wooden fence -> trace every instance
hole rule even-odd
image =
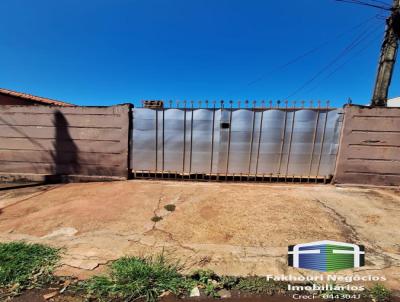
[[[127,179],[128,173],[128,146],[130,105],[121,105],[110,107],[66,107],[44,106],[0,106],[0,175],[6,179],[10,177],[47,180],[60,177],[95,178]]]
[[[347,106],[345,109],[345,117],[341,139],[337,167],[335,177],[335,182],[340,183],[382,185],[400,185],[400,108],[376,108],[356,106]]]

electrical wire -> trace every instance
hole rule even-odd
[[[316,52],[333,41],[334,41],[361,27],[362,26],[377,18],[377,14],[373,16],[368,18],[359,23],[343,32],[340,33],[333,38],[325,41],[310,49],[288,61],[285,63],[274,68],[265,74],[250,82],[248,82],[247,87],[255,84],[266,78],[268,78],[280,71],[284,70],[291,65],[295,64],[302,59]]]
[[[325,81],[332,77],[335,74],[344,67],[356,57],[357,57],[364,52],[370,48],[368,47],[364,47],[352,55],[349,59],[345,61],[341,64],[339,65],[325,77],[321,80],[322,81],[310,89],[303,93],[306,94],[307,94],[313,91],[320,86],[325,83]],[[381,33],[377,34],[379,35],[374,35],[373,38],[368,40],[365,44],[370,45],[370,43],[375,41],[378,37],[380,38],[381,37]]]
[[[297,94],[317,79],[324,73],[330,69],[333,66],[342,58],[345,56],[366,39],[370,34],[374,32],[379,28],[381,27],[381,24],[378,24],[378,26],[374,27],[372,31],[368,29],[364,31],[360,34],[347,46],[333,59],[316,73],[309,79],[306,81],[299,87],[287,96],[285,99],[289,99]]]
[[[360,5],[367,6],[377,8],[384,10],[390,11],[391,9],[391,7],[389,6],[387,7],[375,4],[365,2],[357,0],[336,0],[334,1],[347,3]]]

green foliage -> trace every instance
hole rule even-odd
[[[220,279],[213,271],[209,270],[197,270],[191,277],[197,284],[200,288],[203,288],[206,295],[212,297],[218,297],[218,295],[217,291],[222,288],[222,284],[220,283]]]
[[[156,223],[157,222],[162,220],[163,218],[160,216],[153,216],[151,219],[152,221]]]
[[[168,211],[172,212],[175,211],[176,207],[174,204],[168,204],[163,207]]]
[[[85,282],[84,287],[89,296],[108,301],[115,298],[121,298],[128,301],[135,299],[144,298],[148,301],[156,301],[159,296],[164,292],[168,291],[176,295],[179,295],[193,287],[194,283],[187,279],[178,272],[182,268],[177,264],[168,263],[163,255],[161,255],[153,258],[124,257],[117,260],[110,265],[110,272],[109,276],[95,276]]]
[[[238,283],[239,283],[240,279],[239,277],[229,276],[221,276],[220,278],[220,282],[225,289],[230,289],[235,288]]]
[[[245,291],[258,294],[266,294],[271,295],[275,293],[277,291],[279,291],[280,287],[276,282],[268,280],[267,278],[263,277],[251,276],[253,277],[241,278],[238,283],[235,287],[236,289],[241,291]]]
[[[352,293],[351,291],[347,290],[334,289],[335,288],[337,287],[337,284],[333,282],[329,283],[333,289],[328,289],[322,290],[319,291],[320,296],[322,297],[325,295],[334,295],[332,296],[339,295],[337,296],[346,295],[351,295]]]
[[[375,301],[378,302],[384,302],[391,301],[391,291],[381,284],[375,284],[373,287],[368,290],[369,296],[371,298]]]
[[[0,243],[0,287],[7,288],[12,291],[17,292],[23,289],[38,287],[50,281],[52,277],[51,273],[55,265],[60,258],[59,254],[60,250],[47,246],[39,244],[32,244],[21,242],[11,242],[9,243]]]

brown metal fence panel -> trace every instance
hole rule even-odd
[[[128,172],[128,146],[130,105],[119,105],[110,107],[66,107],[44,106],[0,106],[0,175],[4,178],[11,175],[19,177],[33,175],[36,179],[52,176],[69,176],[80,177],[89,176],[93,178],[127,178]]]
[[[400,185],[400,108],[377,108],[354,106],[347,106],[345,109],[345,117],[336,173],[335,180],[338,183],[368,184],[375,185]]]

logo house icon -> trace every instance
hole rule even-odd
[[[314,242],[294,245],[288,247],[288,265],[296,268],[300,268],[326,272],[354,268],[364,266],[365,260],[365,255],[364,246],[360,245],[325,240]]]

